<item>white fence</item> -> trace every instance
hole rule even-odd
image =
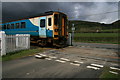
[[[0,44],[1,56],[4,55],[6,55],[6,53],[17,51],[27,49],[31,48],[30,47],[30,35],[28,34],[21,34],[11,35],[7,35],[2,31],[0,31]]]

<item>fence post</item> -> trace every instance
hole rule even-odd
[[[16,36],[16,48],[20,47],[19,46],[18,42],[19,38],[18,40],[19,36],[19,34],[14,35]]]
[[[26,41],[27,45],[26,43],[26,48],[29,49],[30,47],[30,35],[28,34],[26,34]]]
[[[6,41],[5,43],[6,39],[5,38],[6,36],[4,31],[0,31],[1,44],[1,56],[6,55],[6,43],[5,45]]]

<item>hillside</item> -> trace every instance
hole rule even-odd
[[[118,29],[120,29],[119,25],[120,27],[120,20],[116,21],[115,22],[111,24],[107,24],[95,22],[82,21],[72,20],[73,21],[69,21],[69,32],[71,32],[71,28],[73,23],[74,23],[76,29],[75,32],[118,32]]]

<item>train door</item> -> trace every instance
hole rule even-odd
[[[53,33],[53,16],[47,16],[47,37],[53,37],[54,36]]]
[[[64,26],[65,22],[65,18],[63,16],[62,19],[62,36],[66,35],[65,34],[65,24]]]
[[[40,23],[39,21],[40,27],[39,25],[40,29],[39,27],[39,33],[40,37],[45,38],[46,38],[46,17],[40,17],[40,21],[39,19]]]

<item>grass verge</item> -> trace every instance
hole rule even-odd
[[[74,38],[75,41],[77,42],[81,42],[94,43],[107,43],[116,44],[120,44],[119,38],[120,39],[118,35],[118,33],[75,33]]]
[[[110,70],[110,68],[109,67],[105,67],[104,66],[103,71],[100,76],[99,78],[102,78],[99,80],[120,80],[120,74],[114,74],[109,72],[110,71],[118,72],[119,73],[119,72],[114,70]]]
[[[16,52],[8,53],[7,55],[3,56],[2,57],[2,61],[6,61],[16,59],[23,57],[30,56],[28,55],[33,55],[39,52],[40,52],[44,51],[40,48],[35,48],[37,49],[32,49],[24,50]]]

